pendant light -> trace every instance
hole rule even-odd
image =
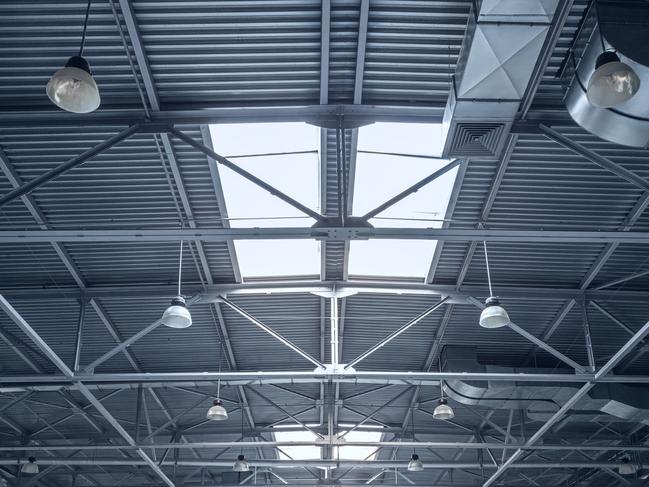
[[[439,420],[448,420],[453,419],[455,415],[454,411],[450,405],[445,397],[443,380],[440,380],[440,388],[441,396],[438,402],[438,404],[433,413],[433,418]],[[441,359],[440,357],[439,364],[439,369],[440,373],[442,372]]]
[[[419,457],[416,453],[412,453],[411,459],[408,464],[407,470],[411,472],[419,472],[424,470],[424,467],[422,462]]]
[[[590,103],[594,106],[602,108],[612,108],[621,104],[631,99],[638,91],[640,87],[640,79],[632,67],[625,63],[621,62],[617,54],[611,51],[605,51],[598,56],[595,67],[595,72],[591,75],[587,89],[587,97]]]
[[[163,325],[173,328],[188,328],[192,323],[191,314],[187,308],[185,300],[181,295],[182,258],[183,256],[183,240],[180,243],[180,251],[178,277],[178,296],[172,299],[171,304],[164,312],[161,320]]]
[[[423,471],[424,468],[423,463],[420,459],[414,448],[413,449],[413,453],[406,469],[411,472],[418,472]],[[415,422],[414,415],[415,411],[414,406],[411,414],[412,436],[413,444],[416,440],[415,435]]]
[[[483,241],[488,281],[490,296],[485,302],[486,307],[484,309],[481,313],[479,321],[480,326],[487,328],[499,328],[507,325],[510,321],[508,314],[504,308],[500,304],[498,298],[493,295],[490,272],[487,248],[486,241]]]
[[[54,104],[63,110],[74,113],[89,113],[94,111],[100,106],[100,97],[97,85],[92,76],[89,64],[86,59],[82,56],[85,43],[88,22],[91,4],[91,0],[89,0],[86,11],[82,34],[81,43],[78,55],[70,57],[64,67],[56,72],[47,83],[46,90],[47,95]]]
[[[219,377],[217,383],[217,395],[212,407],[210,407],[206,415],[207,419],[215,421],[222,421],[228,419],[228,415],[227,410],[223,407],[222,402],[220,398],[220,387],[221,377],[220,379],[221,367],[222,351],[223,345],[221,340],[221,345],[219,351]]]
[[[233,466],[233,471],[240,473],[243,472],[248,472],[250,469],[248,462],[245,459],[243,452],[243,447],[241,447],[240,452]],[[244,411],[243,404],[240,404],[241,424],[241,436],[242,442],[245,438],[244,429]],[[239,474],[239,484],[241,479]]]
[[[39,473],[39,467],[34,457],[29,457],[28,459],[28,463],[24,463],[21,467],[21,472],[24,474],[35,475]]]
[[[249,465],[245,458],[243,454],[239,454],[233,466],[233,471],[238,472],[248,472],[250,469]]]
[[[631,463],[631,460],[629,456],[626,456],[622,458],[620,463],[618,467],[618,471],[620,475],[633,475],[637,473],[637,468],[635,464]]]
[[[449,420],[454,418],[454,412],[452,408],[448,403],[447,398],[440,398],[438,405],[435,409],[433,413],[433,418],[440,420]]]

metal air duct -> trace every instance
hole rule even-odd
[[[463,404],[495,409],[524,409],[532,420],[545,421],[573,396],[583,384],[562,384],[541,382],[535,383],[476,381],[452,380],[445,380],[447,395],[454,400]],[[584,416],[594,416],[605,413],[624,421],[649,424],[649,393],[646,387],[622,384],[598,384],[573,408],[576,418],[584,419]],[[560,373],[554,369],[501,367],[482,364],[477,361],[477,352],[476,347],[446,346],[442,356],[444,370],[448,372],[532,373]]]
[[[446,140],[443,155],[448,158],[463,157],[497,158],[501,151],[533,73],[557,7],[558,0],[484,0],[474,2],[474,9],[471,16],[444,116],[443,124]]]
[[[566,87],[564,102],[572,118],[582,127],[605,140],[632,147],[647,147],[649,141],[649,52],[646,48],[646,39],[649,27],[649,2],[644,0],[624,1],[596,0],[585,16],[574,43],[573,48],[567,56],[562,74],[562,81]],[[622,62],[631,67],[639,77],[640,82],[639,91],[628,100],[612,108],[600,108],[589,103],[586,92],[590,78],[595,71],[597,58],[605,51],[614,52]]]

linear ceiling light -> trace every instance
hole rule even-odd
[[[182,260],[183,256],[183,241],[180,242],[180,251],[178,277],[178,296],[172,299],[171,304],[164,312],[161,320],[163,325],[173,328],[186,328],[192,325],[192,321],[191,314],[187,308],[185,299],[181,295]]]
[[[486,241],[483,242],[487,273],[490,296],[485,302],[486,307],[484,309],[481,313],[479,321],[480,326],[487,328],[499,328],[507,325],[510,321],[507,311],[501,306],[498,298],[493,295],[487,249]]]
[[[85,43],[88,22],[91,4],[91,0],[89,0],[86,11],[81,40],[81,44],[78,55],[70,57],[64,67],[56,72],[47,83],[46,90],[47,95],[52,102],[61,109],[74,113],[87,113],[95,111],[100,106],[100,97],[98,87],[91,73],[90,66],[86,59],[82,56]]]

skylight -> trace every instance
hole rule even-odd
[[[447,164],[450,161],[421,157],[408,157],[400,154],[439,157],[443,146],[442,129],[440,124],[420,124],[378,123],[359,129],[353,209],[354,215],[362,215]],[[390,240],[351,241],[349,268],[349,273],[355,275],[395,276],[404,277],[425,277],[436,245],[436,241]],[[456,176],[456,169],[453,169],[369,221],[377,227],[438,228],[442,225]],[[366,153],[362,151],[391,153],[387,154]]]
[[[262,123],[258,124],[236,124],[214,125],[210,127],[214,150],[239,166],[312,209],[317,210],[318,202],[318,165],[319,129],[304,123]],[[231,227],[305,227],[313,225],[314,220],[305,216],[301,212],[227,168],[219,165],[219,171]],[[318,274],[320,269],[319,244],[311,240],[247,240],[234,242],[242,277],[265,277],[289,275],[309,275]],[[310,153],[286,154],[306,151]]]
[[[353,446],[342,446],[338,447],[338,458],[346,460],[373,460],[376,458],[377,448],[372,446]],[[382,435],[382,431],[351,431],[344,436],[344,439],[348,442],[376,442],[380,441]],[[341,434],[345,434],[344,430]]]
[[[343,460],[372,460],[376,458],[377,448],[372,446],[360,446],[347,445],[335,447],[334,457]],[[307,430],[301,429],[293,429],[291,425],[281,425],[274,428],[275,440],[282,442],[315,442],[319,439],[315,434]],[[280,460],[308,460],[321,458],[321,447],[317,446],[280,446],[279,456]],[[376,442],[380,441],[382,434],[381,427],[377,426],[375,431],[352,431],[348,433],[344,430],[339,431],[339,436],[343,437],[343,441],[348,442]],[[339,425],[342,427],[350,427],[353,425]],[[365,429],[372,427],[365,425]],[[312,427],[318,426],[316,425],[309,425]]]
[[[279,456],[280,460],[309,460],[321,458],[321,447],[315,446],[280,446]],[[280,430],[276,429],[274,433],[277,441],[290,441],[315,442],[318,436],[307,430]]]

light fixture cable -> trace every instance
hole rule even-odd
[[[440,378],[440,392],[442,401],[445,398],[444,393],[444,384],[443,379]],[[442,373],[442,369],[441,356],[438,361],[439,365],[439,370],[440,374]]]
[[[489,290],[490,296],[491,296],[495,295],[493,293],[491,279],[489,261],[487,247],[486,240],[483,240],[484,252],[485,256],[486,266],[488,281]]]
[[[181,296],[181,283],[182,269],[183,249],[183,240],[181,240],[180,243],[179,260],[178,281],[178,296]]]
[[[83,28],[81,40],[81,43],[78,56],[82,57],[85,44],[87,29],[89,18],[89,14],[91,6],[92,0],[88,0]]]
[[[220,399],[220,395],[221,377],[220,378],[222,367],[221,368],[222,362],[223,343],[221,339],[220,341],[219,354],[219,368],[218,366],[219,377],[217,381],[217,399]]]

